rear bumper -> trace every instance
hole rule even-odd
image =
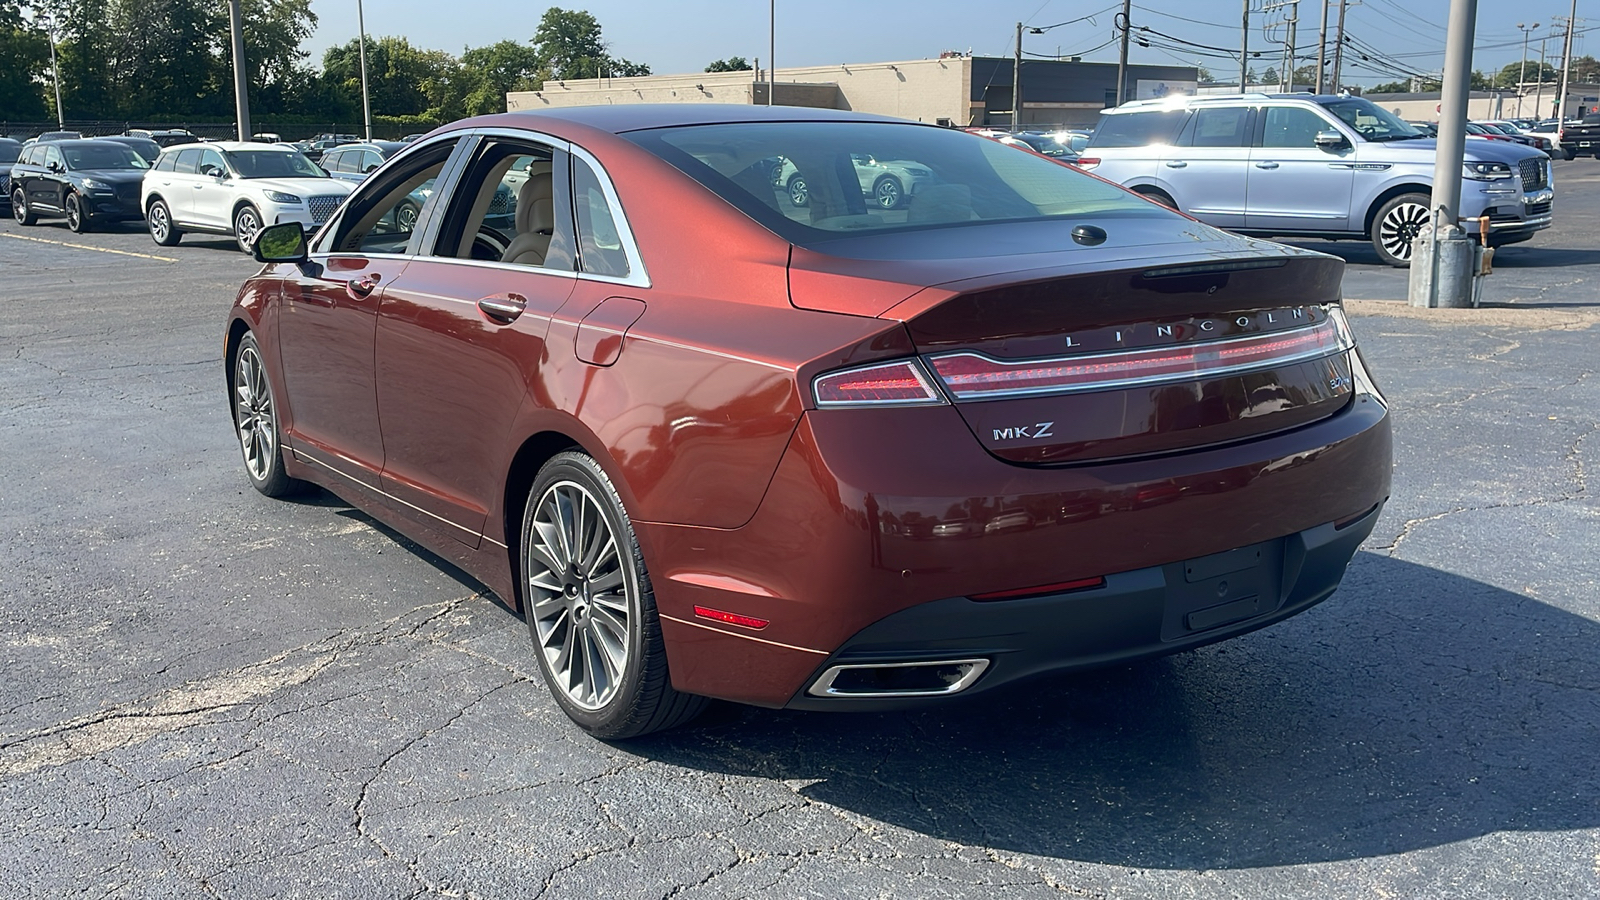
[[[1012,600],[982,601],[956,596],[908,608],[862,629],[818,668],[821,673],[842,666],[902,665],[916,661],[981,660],[988,663],[970,685],[947,695],[972,695],[1045,673],[1097,667],[1178,652],[1262,628],[1310,608],[1334,593],[1351,558],[1378,521],[1381,505],[1354,522],[1328,523],[1291,535],[1207,557],[1109,575],[1101,588]],[[879,698],[870,694],[819,696],[813,681],[787,703],[791,709],[880,710],[925,703],[927,698]]]
[[[1387,409],[1364,392],[1340,412],[1316,423],[1239,443],[1141,459],[1051,467],[1008,464],[984,451],[953,408],[809,411],[803,418],[757,512],[745,526],[729,530],[642,522],[635,524],[649,565],[674,685],[682,691],[767,706],[809,705],[802,692],[841,654],[892,648],[895,653],[925,653],[958,636],[935,630],[894,649],[875,636],[878,623],[936,621],[977,594],[1107,576],[1106,588],[1055,599],[988,602],[978,612],[1003,624],[986,627],[956,618],[997,659],[976,684],[996,685],[1043,670],[1105,663],[1209,642],[1281,619],[1327,597],[1390,490],[1391,438]],[[1228,616],[1192,634],[1148,630],[1173,564],[1271,542],[1285,572],[1298,553],[1313,561],[1256,593],[1275,598],[1240,621]],[[1016,611],[1053,605],[1054,615],[1087,616],[1072,628],[1090,628],[1084,643],[1059,642],[1034,654],[996,644],[990,639],[1033,626],[1011,620]],[[769,621],[758,631],[720,623],[695,612],[697,607]],[[1090,596],[1117,598],[1108,614]],[[1357,520],[1333,537],[1330,523]]]

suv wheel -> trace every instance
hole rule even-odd
[[[245,204],[236,211],[233,224],[236,241],[241,251],[248,254],[253,252],[253,246],[256,238],[263,226],[261,215],[253,205]]]
[[[36,222],[36,215],[28,208],[24,191],[19,187],[14,191],[11,199],[12,211],[14,218],[20,225],[31,226]]]
[[[69,193],[65,200],[65,216],[68,227],[72,232],[81,234],[90,230],[90,222],[87,214],[83,208],[82,200],[77,193]]]
[[[1429,219],[1430,196],[1418,193],[1408,193],[1392,198],[1381,206],[1373,218],[1370,233],[1371,241],[1381,260],[1391,266],[1408,267],[1413,251],[1413,242]]]
[[[168,206],[160,199],[151,202],[146,218],[149,232],[155,243],[161,246],[171,246],[177,244],[181,238],[182,232],[173,224]]]

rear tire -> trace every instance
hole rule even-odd
[[[1404,268],[1409,267],[1414,239],[1428,221],[1430,196],[1418,193],[1409,193],[1393,197],[1381,206],[1373,218],[1370,230],[1370,239],[1381,260],[1387,265]]]
[[[1178,207],[1174,200],[1166,193],[1157,189],[1135,191],[1142,196],[1157,203],[1175,211],[1179,211]]]
[[[182,237],[182,233],[176,226],[172,219],[169,208],[163,201],[158,199],[152,202],[147,212],[146,220],[149,231],[155,243],[161,246],[172,246],[177,244]]]
[[[586,732],[604,741],[631,738],[682,725],[701,713],[708,699],[678,692],[671,686],[666,654],[648,571],[628,516],[608,476],[591,457],[570,450],[556,455],[543,466],[528,494],[521,530],[520,574],[524,609],[538,664],[548,688],[565,713]]]
[[[37,218],[27,205],[25,195],[22,189],[18,188],[13,193],[11,200],[13,217],[20,225],[31,226],[36,223]]]

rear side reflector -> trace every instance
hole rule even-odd
[[[1097,576],[1078,580],[1011,590],[971,595],[970,599],[981,601],[1003,600],[1068,592],[1102,587],[1105,583],[1105,578]]]
[[[769,625],[769,620],[698,606],[693,607],[695,616],[725,623],[758,630],[763,629]]]
[[[817,377],[813,383],[815,397],[819,407],[941,404],[945,402],[919,364],[910,359],[891,363],[879,364],[830,373]]]
[[[1265,367],[1313,360],[1346,352],[1354,345],[1331,321],[1304,328],[1180,346],[1131,350],[1043,360],[999,361],[977,353],[962,352],[932,358],[931,364],[953,396],[963,400],[989,399],[1029,395],[1090,391],[1150,385],[1214,377]]]

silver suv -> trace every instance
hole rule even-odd
[[[1215,226],[1254,235],[1370,240],[1383,261],[1396,266],[1407,266],[1415,236],[1427,220],[1437,142],[1360,96],[1248,95],[1139,101],[1107,110],[1077,165]],[[1549,156],[1524,145],[1468,138],[1459,215],[1464,218],[1489,217],[1491,245],[1525,241],[1552,223],[1552,178]]]

